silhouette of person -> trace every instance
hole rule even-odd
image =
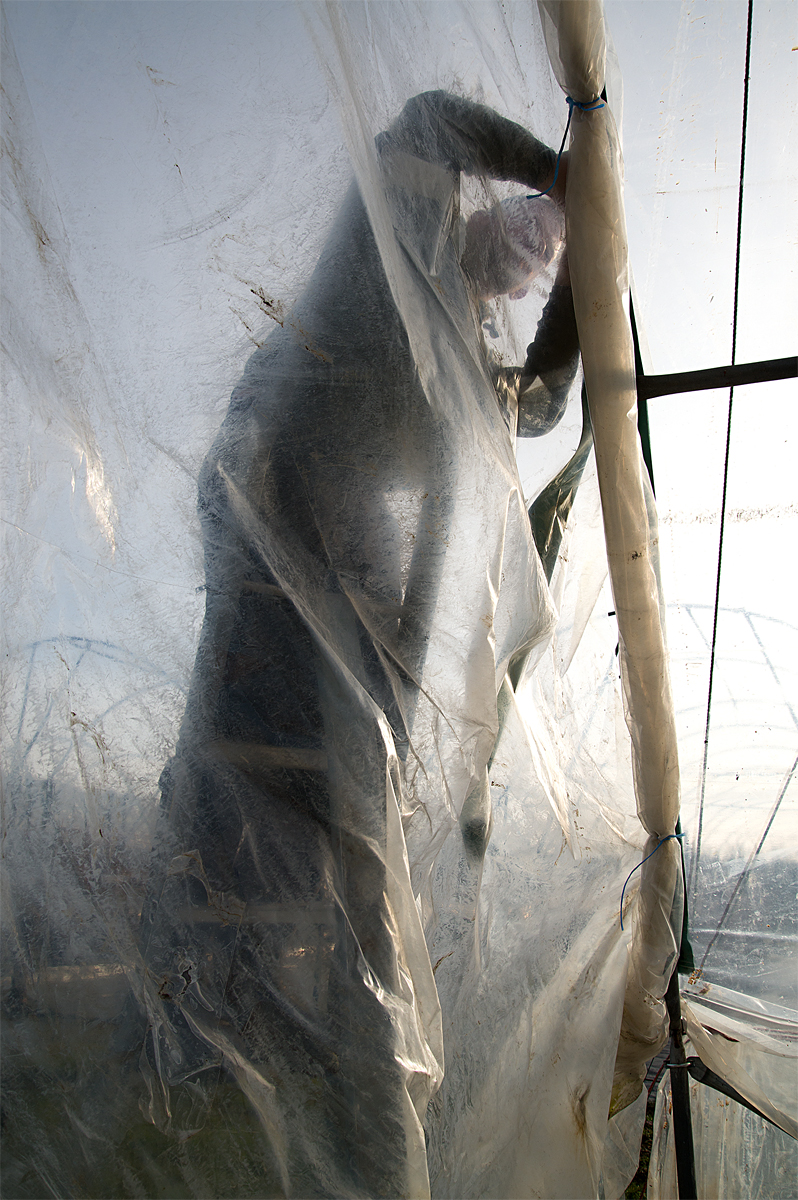
[[[223,1065],[256,1106],[253,1071],[283,1116],[267,1118],[276,1192],[288,1180],[300,1195],[395,1195],[407,1173],[410,1095],[422,1117],[425,1091],[399,1062],[396,1005],[407,1003],[406,929],[391,897],[402,870],[391,822],[413,752],[416,697],[435,690],[424,682],[432,619],[440,604],[451,539],[463,501],[482,445],[499,442],[509,465],[516,428],[537,437],[559,421],[576,368],[577,346],[565,257],[522,371],[502,374],[491,366],[482,328],[483,306],[497,296],[519,296],[561,249],[565,165],[549,199],[514,198],[459,220],[460,173],[511,181],[538,192],[552,185],[556,155],[525,130],[483,106],[440,91],[411,98],[394,124],[376,139],[377,169],[372,194],[353,185],[296,310],[250,358],[202,471],[198,494],[205,549],[206,613],[179,744],[162,780],[166,866],[144,914],[145,959],[158,995],[149,1060],[168,1085]],[[480,533],[490,541],[511,526],[528,584],[523,614],[504,621],[507,656],[534,642],[550,624],[551,609],[522,505],[515,516]],[[472,779],[463,778],[461,798],[481,787],[492,740],[481,735]],[[428,964],[413,986],[435,993]]]

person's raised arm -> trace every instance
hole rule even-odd
[[[536,191],[545,191],[554,179],[557,154],[521,126],[499,115],[488,107],[443,91],[431,91],[416,96],[408,101],[396,121],[377,139],[380,150],[393,147],[420,158],[454,170],[517,182]],[[564,201],[565,164],[563,155],[556,185],[550,194],[561,207]]]
[[[564,412],[579,363],[579,343],[570,282],[567,252],[563,252],[555,282],[538,324],[534,340],[528,347],[526,361],[520,377],[519,398],[518,436],[537,437],[549,432],[560,420]]]

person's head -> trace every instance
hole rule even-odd
[[[503,201],[490,210],[479,210],[473,213],[466,224],[465,245],[461,261],[480,298],[486,300],[505,294],[516,300],[524,296],[532,280],[550,263],[562,243],[563,233],[562,217],[557,207],[546,198],[529,199],[523,195]]]

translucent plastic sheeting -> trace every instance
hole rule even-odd
[[[690,1093],[696,1160],[697,1192],[708,1200],[790,1200],[794,1197],[798,1170],[798,1144],[788,1135],[729,1098],[696,1082],[691,1082]],[[673,1200],[678,1194],[670,1083],[666,1079],[658,1096],[654,1122],[654,1139],[650,1161],[647,1196],[652,1200]]]
[[[795,1195],[798,1178],[798,1098],[795,1086],[798,1051],[798,1024],[796,1011],[758,1001],[731,990],[704,983],[688,988],[683,997],[689,1040],[686,1053],[699,1055],[702,1062],[770,1118],[769,1122],[715,1089],[692,1081],[690,1095],[696,1155],[697,1194],[710,1198],[787,1197]],[[659,1198],[677,1196],[670,1081],[666,1080],[657,1098],[647,1194]]]
[[[793,578],[783,552],[796,538],[794,466],[798,428],[798,384],[789,380],[734,389],[731,413],[722,559],[714,620],[730,399],[729,390],[656,398],[648,406],[660,531],[670,650],[684,795],[682,820],[690,881],[691,937],[704,978],[778,1004],[798,1007],[798,930],[794,904],[798,664]],[[626,207],[638,313],[650,351],[645,370],[660,373],[731,362],[748,6],[734,3],[647,4],[645,22],[638,19],[641,5],[609,0],[607,8],[625,85]],[[737,362],[795,354],[798,109],[794,89],[795,12],[789,4],[754,1],[752,15],[736,345]],[[710,662],[714,657],[711,711],[707,726]]]
[[[610,1119],[605,1145],[600,1195],[604,1196],[605,1200],[623,1200],[629,1183],[639,1168],[641,1144],[646,1116],[648,1095],[644,1088],[636,1099]]]
[[[795,1085],[798,1066],[798,1020],[794,1010],[755,1001],[746,996],[724,988],[707,984],[697,984],[689,988],[685,997],[685,1019],[691,1040],[701,1061],[792,1137],[798,1139],[798,1096]]]
[[[661,982],[662,944],[639,938],[652,919],[668,925],[675,887],[672,842],[628,885],[620,930],[621,888],[643,855],[603,558],[595,469],[586,465],[549,585],[533,542],[513,439],[517,374],[553,289],[556,257],[520,299],[477,300],[461,266],[470,214],[547,182],[554,146],[567,114],[548,67],[535,8],[483,5],[63,5],[9,6],[4,59],[4,333],[8,447],[5,667],[4,1082],[8,1103],[3,1166],[7,1194],[153,1195],[596,1196],[601,1186],[613,1076],[627,986],[630,931],[654,958],[632,983],[644,1007]],[[536,438],[538,487],[561,471],[580,439],[579,374],[557,433]],[[479,150],[487,120],[490,148],[514,146],[507,169]],[[550,207],[541,237],[557,248],[557,212]],[[612,1150],[612,1188],[624,1172]]]
[[[748,6],[738,0],[662,0],[640,12],[639,0],[607,0],[605,8],[624,83],[625,207],[638,311],[650,356],[646,371],[669,373],[729,363],[731,349]],[[795,354],[792,314],[798,301],[791,233],[796,224],[796,128],[798,105],[792,86],[794,75],[795,17],[789,3],[754,0],[749,88],[738,327],[738,362]],[[652,440],[655,448],[676,437],[679,425],[672,425],[669,440],[665,415],[662,430]],[[651,401],[660,408],[671,400]]]

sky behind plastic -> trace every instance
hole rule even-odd
[[[730,364],[748,4],[608,1],[606,8],[624,83],[624,142],[630,259],[653,374]],[[705,804],[704,837],[712,849],[756,846],[794,762],[798,741],[798,636],[789,548],[798,536],[794,465],[798,441],[798,384],[793,380],[736,389],[734,393]],[[680,729],[684,824],[694,838],[698,825],[729,397],[729,390],[651,399],[649,409],[675,697]],[[798,187],[798,137],[794,83],[798,26],[794,5],[754,0],[737,327],[737,363],[796,354]],[[778,854],[795,845],[797,784],[793,775],[761,854]]]

